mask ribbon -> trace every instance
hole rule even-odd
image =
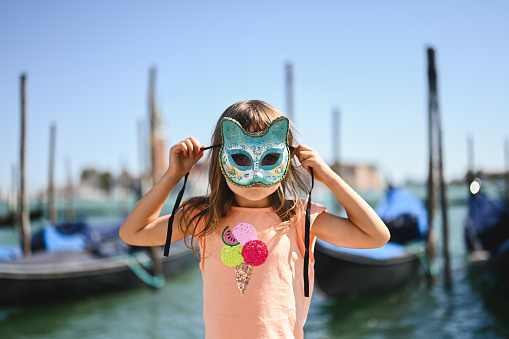
[[[166,241],[164,249],[164,256],[168,257],[171,243],[172,229],[175,214],[179,207],[184,193],[189,174],[189,172],[185,174],[183,186],[179,192],[173,208],[172,213],[168,221],[168,227]],[[222,146],[221,144],[214,145],[200,148],[201,151],[203,151]]]
[[[310,223],[311,201],[311,192],[314,186],[314,175],[313,170],[310,166],[309,168],[311,176],[311,187],[308,195],[306,212],[305,225],[305,248],[304,265],[304,269],[303,273],[304,277],[304,291],[305,297],[309,297],[309,278],[308,274],[309,258],[309,253],[310,231]]]

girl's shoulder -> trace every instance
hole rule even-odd
[[[191,224],[195,230],[197,225],[205,220],[208,214],[208,203],[209,199],[205,196],[198,196],[196,197],[192,197],[185,201],[182,205],[180,211],[181,212],[185,222],[190,228]]]
[[[311,201],[310,210],[309,212],[311,217],[313,220],[321,213],[325,211],[326,211],[326,207],[317,202]],[[295,213],[300,216],[305,216],[307,212],[308,205],[308,201],[307,198],[300,198],[300,202]]]
[[[207,196],[195,196],[197,197],[192,197],[188,199],[182,204],[181,208],[184,212],[185,213],[195,213],[207,210],[207,208],[209,201],[209,197]]]

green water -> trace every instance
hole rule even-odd
[[[509,297],[500,295],[493,291],[486,291],[474,286],[465,266],[465,251],[463,246],[462,225],[466,211],[465,206],[454,206],[449,209],[453,287],[449,292],[444,289],[441,271],[436,285],[429,289],[423,281],[395,292],[376,296],[337,300],[327,299],[315,289],[305,330],[305,338],[509,338]],[[17,307],[0,309],[0,338],[204,338],[202,311],[202,282],[199,268],[197,264],[183,273],[168,280],[166,286],[156,292],[147,287],[79,300],[44,305]]]
[[[47,305],[8,308],[0,311],[0,338],[60,338],[64,339],[75,338],[199,338],[204,337],[203,319],[201,313],[202,298],[201,291],[201,277],[198,265],[169,281],[164,288],[154,291],[148,288],[142,288],[89,298],[85,300],[63,302]]]

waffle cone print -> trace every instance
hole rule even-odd
[[[221,251],[221,259],[225,265],[234,268],[234,274],[239,292],[243,296],[252,274],[254,266],[260,266],[265,262],[268,256],[268,250],[266,245],[263,241],[257,240],[257,232],[253,225],[242,222],[231,229],[228,225],[223,231],[222,237],[224,245]]]
[[[242,262],[241,264],[234,267],[235,273],[235,277],[237,284],[238,289],[241,295],[243,295],[246,288],[248,284],[253,270],[253,266],[245,263],[246,262]]]

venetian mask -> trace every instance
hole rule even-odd
[[[272,186],[280,182],[285,176],[289,167],[290,157],[290,152],[287,141],[289,122],[288,118],[284,117],[279,117],[262,131],[258,132],[250,132],[245,130],[236,120],[229,118],[225,118],[221,121],[222,127],[222,144],[219,156],[221,169],[227,180],[238,186],[245,187],[250,187],[257,185],[264,187]]]

